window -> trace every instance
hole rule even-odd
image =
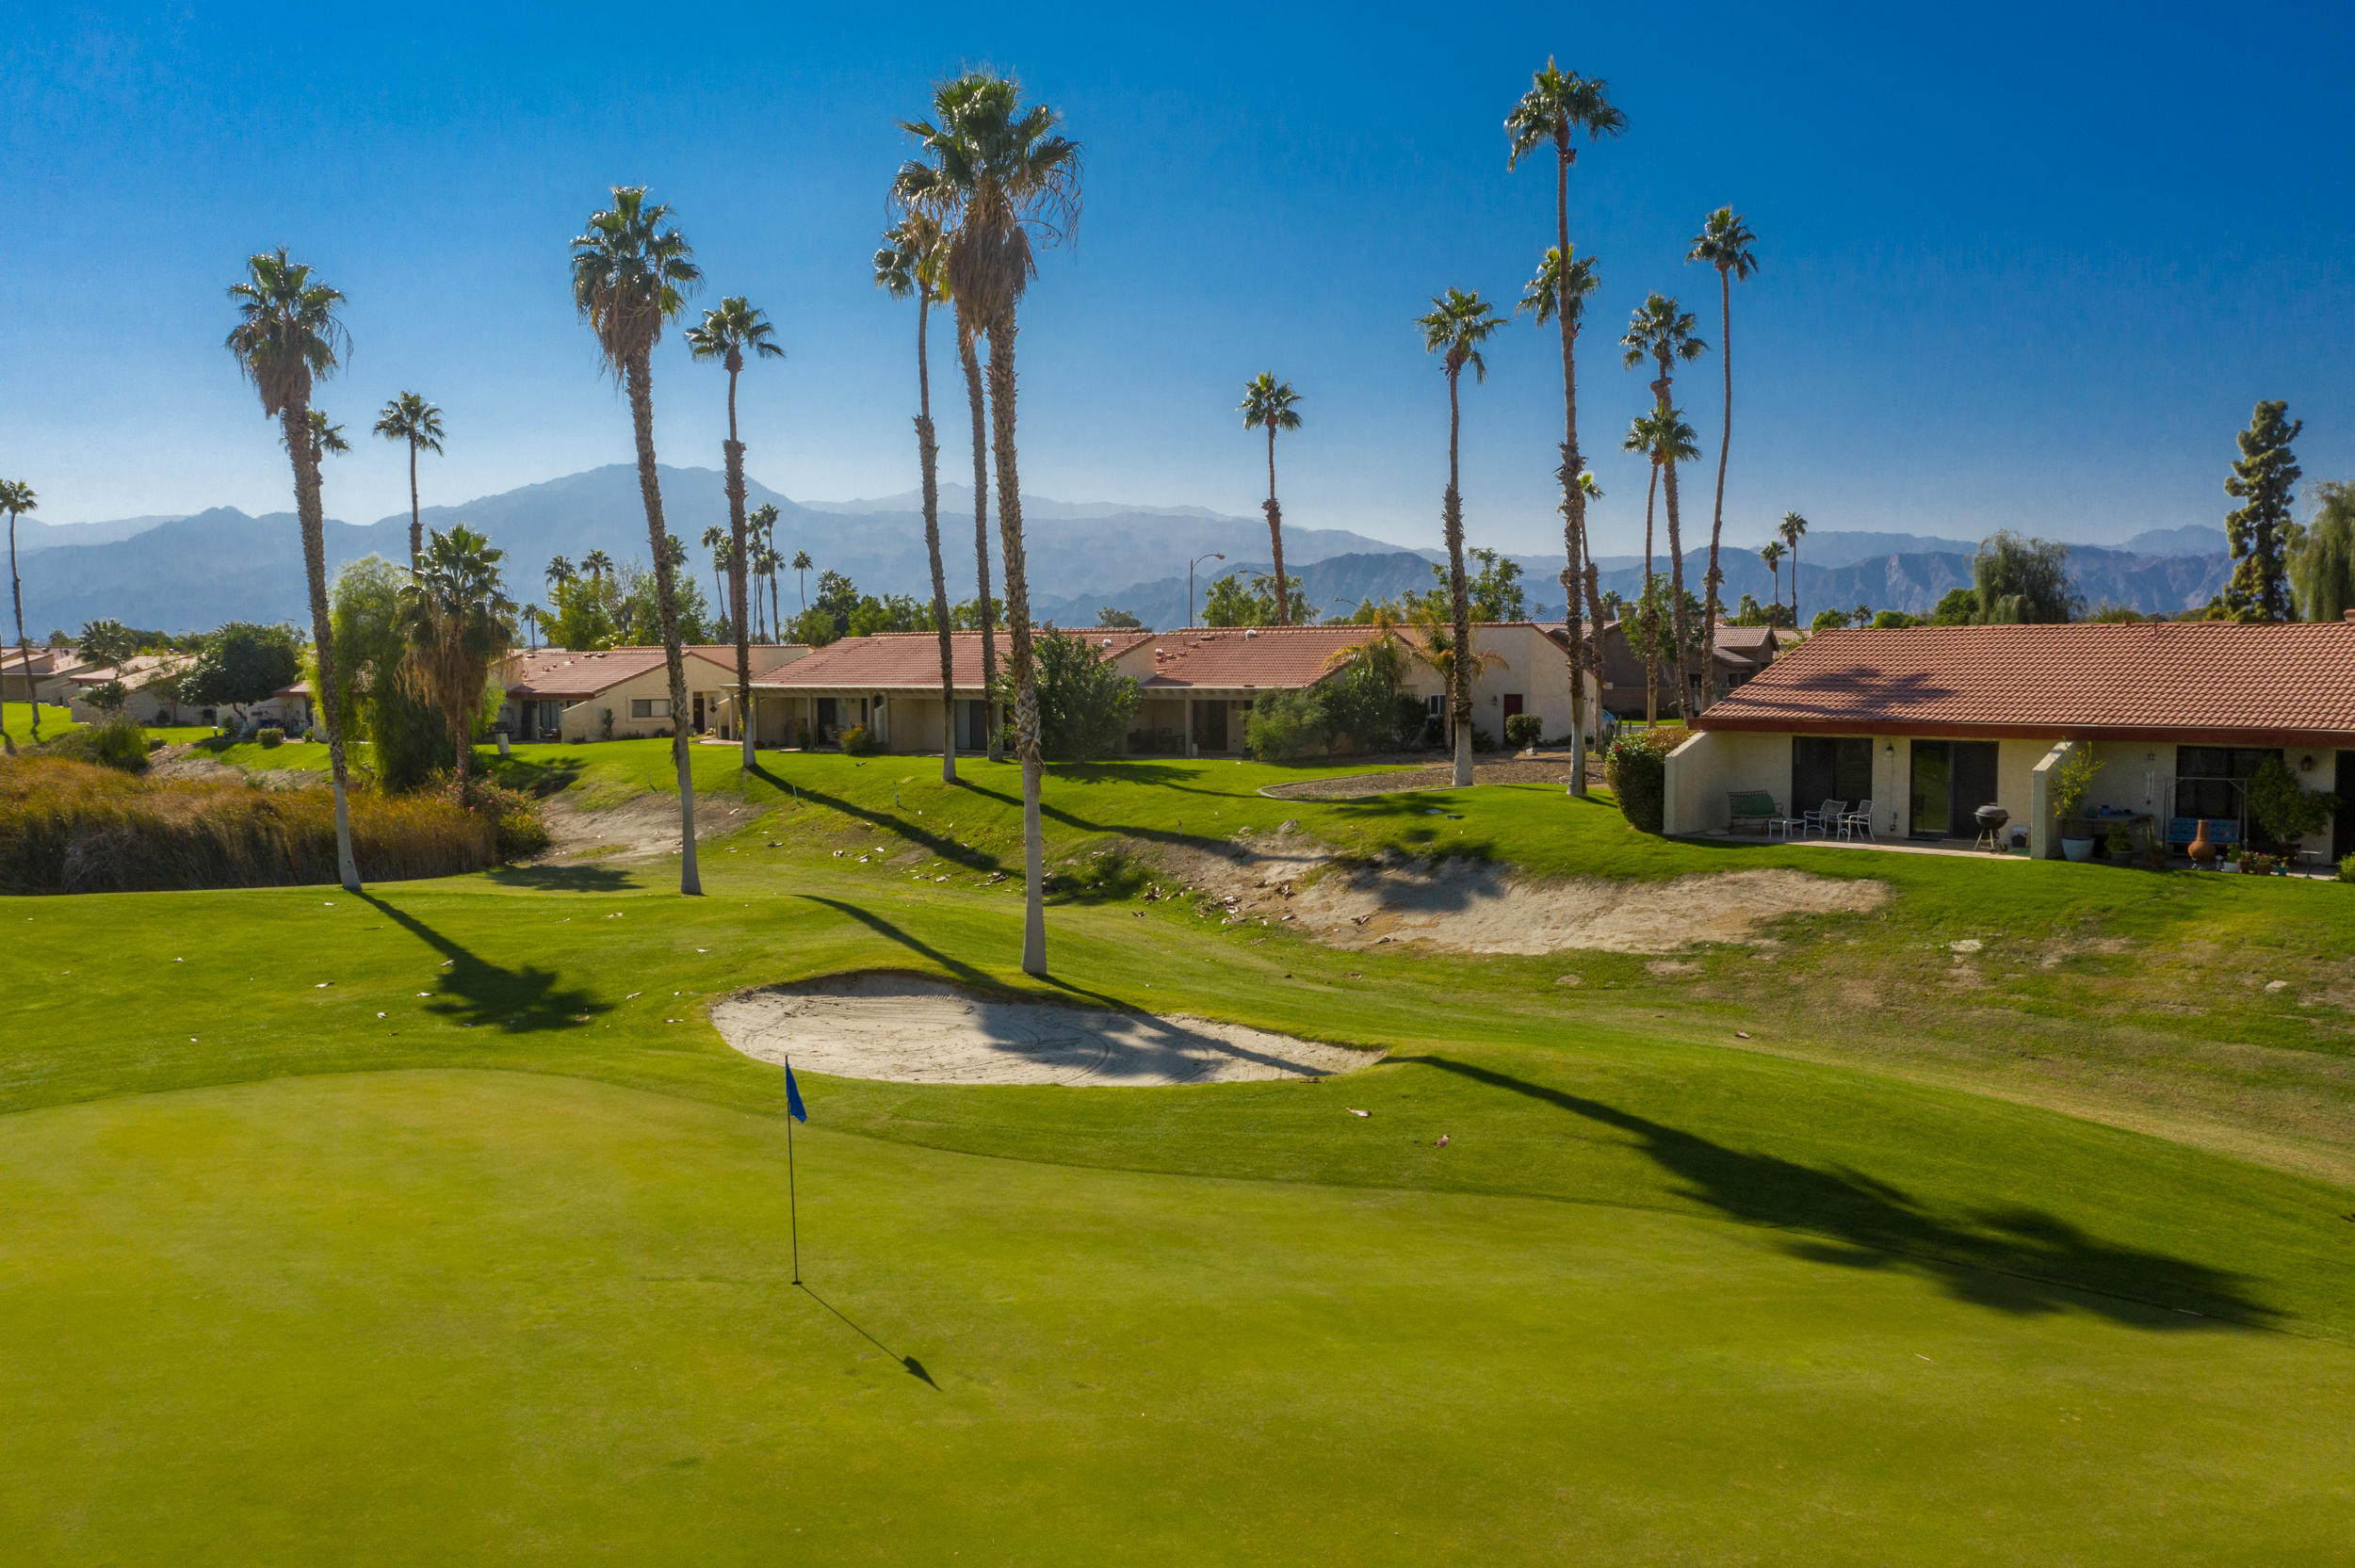
[[[2176,816],[2232,820],[2242,820],[2245,803],[2244,785],[2266,758],[2281,754],[2267,749],[2181,746],[2177,748]]]
[[[670,703],[668,698],[630,699],[630,718],[634,719],[665,719],[670,718]]]
[[[1816,810],[1826,799],[1840,800],[1851,805],[1874,794],[1872,741],[1868,737],[1794,736],[1790,814]]]

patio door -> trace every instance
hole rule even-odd
[[[1950,832],[1954,806],[1952,744],[1946,741],[1916,740],[1911,745],[1910,787],[1908,831],[1912,836],[1946,836]]]
[[[1850,810],[1872,794],[1873,741],[1867,737],[1795,736],[1793,740],[1792,789],[1789,808],[1792,816],[1817,810],[1827,799],[1841,800]]]
[[[2355,853],[2355,751],[2338,751],[2335,761],[2335,790],[2343,803],[2334,819],[2332,831],[2332,858],[2335,863],[2344,863],[2348,856]]]
[[[1978,807],[1997,803],[1997,742],[1949,742],[1951,807],[1948,830],[1950,836],[1976,836],[1979,830],[1975,816]]]

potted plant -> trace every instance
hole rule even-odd
[[[2088,744],[2075,743],[2050,775],[2050,800],[2061,827],[2063,851],[2069,861],[2082,863],[2091,859],[2096,844],[2091,825],[2078,815],[2102,765],[2093,759]]]
[[[2132,851],[2132,841],[2122,821],[2111,825],[2104,843],[2104,849],[2108,859],[2119,865],[2126,865]]]

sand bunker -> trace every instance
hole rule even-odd
[[[676,796],[649,792],[633,795],[612,805],[591,809],[577,805],[562,793],[542,800],[542,812],[553,840],[548,858],[561,861],[609,857],[627,860],[680,853],[679,806]],[[696,833],[698,843],[742,828],[764,816],[763,809],[702,798],[697,802]]]
[[[1657,882],[1597,878],[1548,880],[1524,877],[1510,867],[1459,856],[1430,862],[1399,853],[1357,866],[1339,862],[1328,846],[1305,834],[1278,832],[1215,847],[1187,846],[1158,850],[1156,855],[1197,891],[1207,891],[1230,922],[1256,918],[1305,929],[1332,946],[1356,949],[1391,942],[1418,942],[1437,950],[1533,955],[1577,949],[1661,955],[1697,944],[1754,941],[1762,923],[1793,914],[1868,911],[1887,901],[1888,884],[1869,879],[1833,879],[1783,868],[1692,875]]]
[[[711,1021],[733,1047],[764,1061],[790,1060],[798,1071],[901,1082],[1143,1086],[1322,1076],[1349,1071],[1379,1059],[1379,1053],[1353,1050],[1196,1017],[1157,1015],[1003,1000],[938,980],[895,974],[868,974],[733,994],[713,1004]]]

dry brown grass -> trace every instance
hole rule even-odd
[[[267,791],[236,782],[148,779],[59,757],[0,759],[0,892],[11,894],[146,891],[334,882],[337,879],[333,799],[328,790]],[[365,880],[388,881],[483,869],[499,858],[494,823],[445,800],[430,797],[384,797],[354,790],[349,800],[355,858]]]

